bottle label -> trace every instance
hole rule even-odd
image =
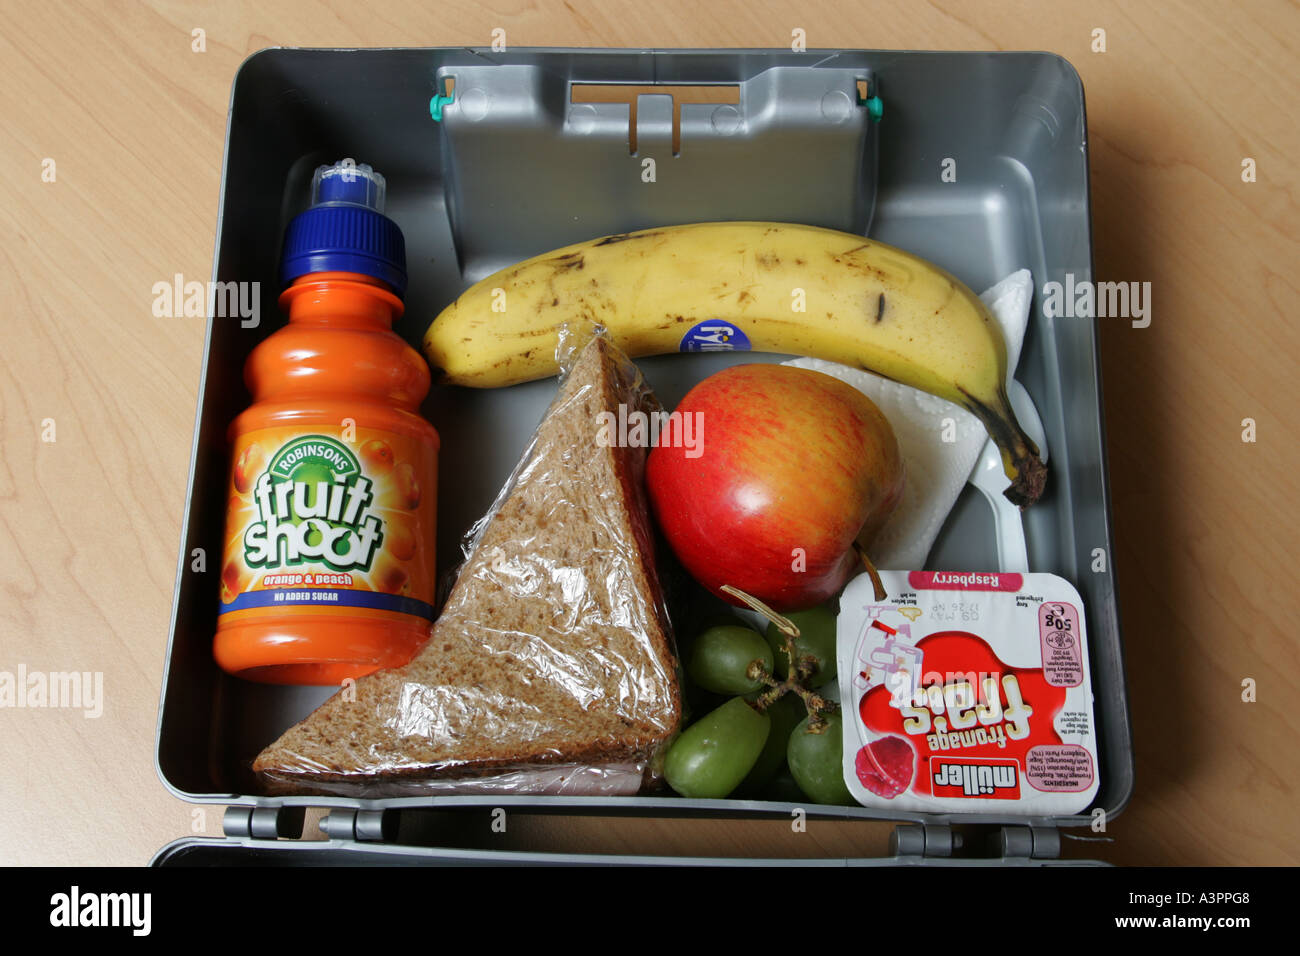
[[[234,448],[221,579],[221,614],[263,614],[283,608],[313,606],[367,609],[433,617],[434,504],[436,496],[436,461],[434,453],[418,439],[378,430],[350,426],[334,434],[283,427],[254,430],[240,436]]]

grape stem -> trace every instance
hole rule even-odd
[[[817,659],[811,655],[798,657],[794,641],[801,635],[798,627],[791,621],[771,608],[762,601],[731,585],[724,585],[719,589],[742,601],[775,625],[784,637],[783,649],[789,663],[787,679],[778,681],[759,658],[749,663],[746,673],[749,679],[759,681],[766,687],[750,705],[759,713],[763,713],[787,692],[794,692],[802,699],[809,714],[808,733],[822,734],[827,726],[826,715],[839,712],[838,704],[819,695],[808,686],[817,666]]]

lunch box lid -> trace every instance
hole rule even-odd
[[[1087,859],[1059,860],[1061,833],[1051,824],[1001,827],[997,832],[982,833],[984,856],[962,856],[966,836],[947,825],[916,824],[899,826],[890,837],[890,855],[879,857],[808,858],[690,857],[471,849],[399,843],[399,813],[420,811],[332,811],[318,821],[323,840],[302,840],[304,808],[229,807],[223,820],[225,838],[187,837],[168,843],[154,856],[150,866],[238,866],[355,865],[359,866],[476,865],[796,866],[839,867],[943,864],[957,866],[1091,866],[1107,864]]]

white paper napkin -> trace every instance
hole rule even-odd
[[[829,374],[859,389],[878,406],[892,425],[900,446],[906,474],[904,498],[870,549],[870,558],[879,569],[923,569],[934,541],[978,459],[988,436],[981,422],[963,408],[938,397],[860,370],[823,360],[800,358],[782,364],[816,370]],[[1033,288],[1031,272],[1024,268],[1006,278],[979,296],[1002,326],[1007,343],[1009,369],[1015,369],[1026,329]],[[944,442],[945,419],[951,419],[952,442]]]

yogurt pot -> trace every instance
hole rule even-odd
[[[870,578],[862,574],[843,592],[837,627],[839,688],[844,715],[843,773],[850,792],[864,806],[906,811],[1071,815],[1085,810],[1099,790],[1097,746],[1085,624],[1080,596],[1068,580],[1046,573],[881,571],[888,601],[876,602]]]

